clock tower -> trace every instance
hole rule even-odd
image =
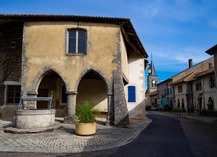
[[[146,93],[151,93],[157,90],[158,78],[158,77],[155,70],[154,64],[152,59],[151,57],[151,62],[148,66],[148,71],[147,84],[147,88]]]

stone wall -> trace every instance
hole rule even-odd
[[[0,85],[0,105],[3,105],[4,103],[4,89],[5,89],[4,85]]]

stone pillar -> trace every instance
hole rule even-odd
[[[111,101],[112,97],[112,93],[108,93],[107,100],[108,100],[107,103],[107,114],[106,121],[106,125],[110,125],[110,121],[111,107],[110,109],[111,105],[112,99]]]
[[[121,76],[122,73],[118,72],[120,71],[113,71],[113,86],[114,104],[114,125],[118,127],[129,127],[129,117],[128,113],[127,104],[125,96],[124,88],[123,79]]]
[[[68,105],[67,110],[67,115],[64,119],[64,123],[74,123],[76,119],[75,118],[76,102],[77,92],[75,91],[68,91],[67,94],[67,101]]]

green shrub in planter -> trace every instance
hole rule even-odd
[[[93,110],[94,105],[87,101],[86,101],[82,103],[77,106],[76,111],[76,115],[78,119],[78,122],[83,123],[92,123],[96,121],[96,118],[97,110]]]

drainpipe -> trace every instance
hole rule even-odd
[[[108,99],[107,104],[107,111],[106,124],[107,125],[109,126],[110,124],[110,112],[111,108],[110,110],[111,102],[112,93],[108,93],[107,101]]]

